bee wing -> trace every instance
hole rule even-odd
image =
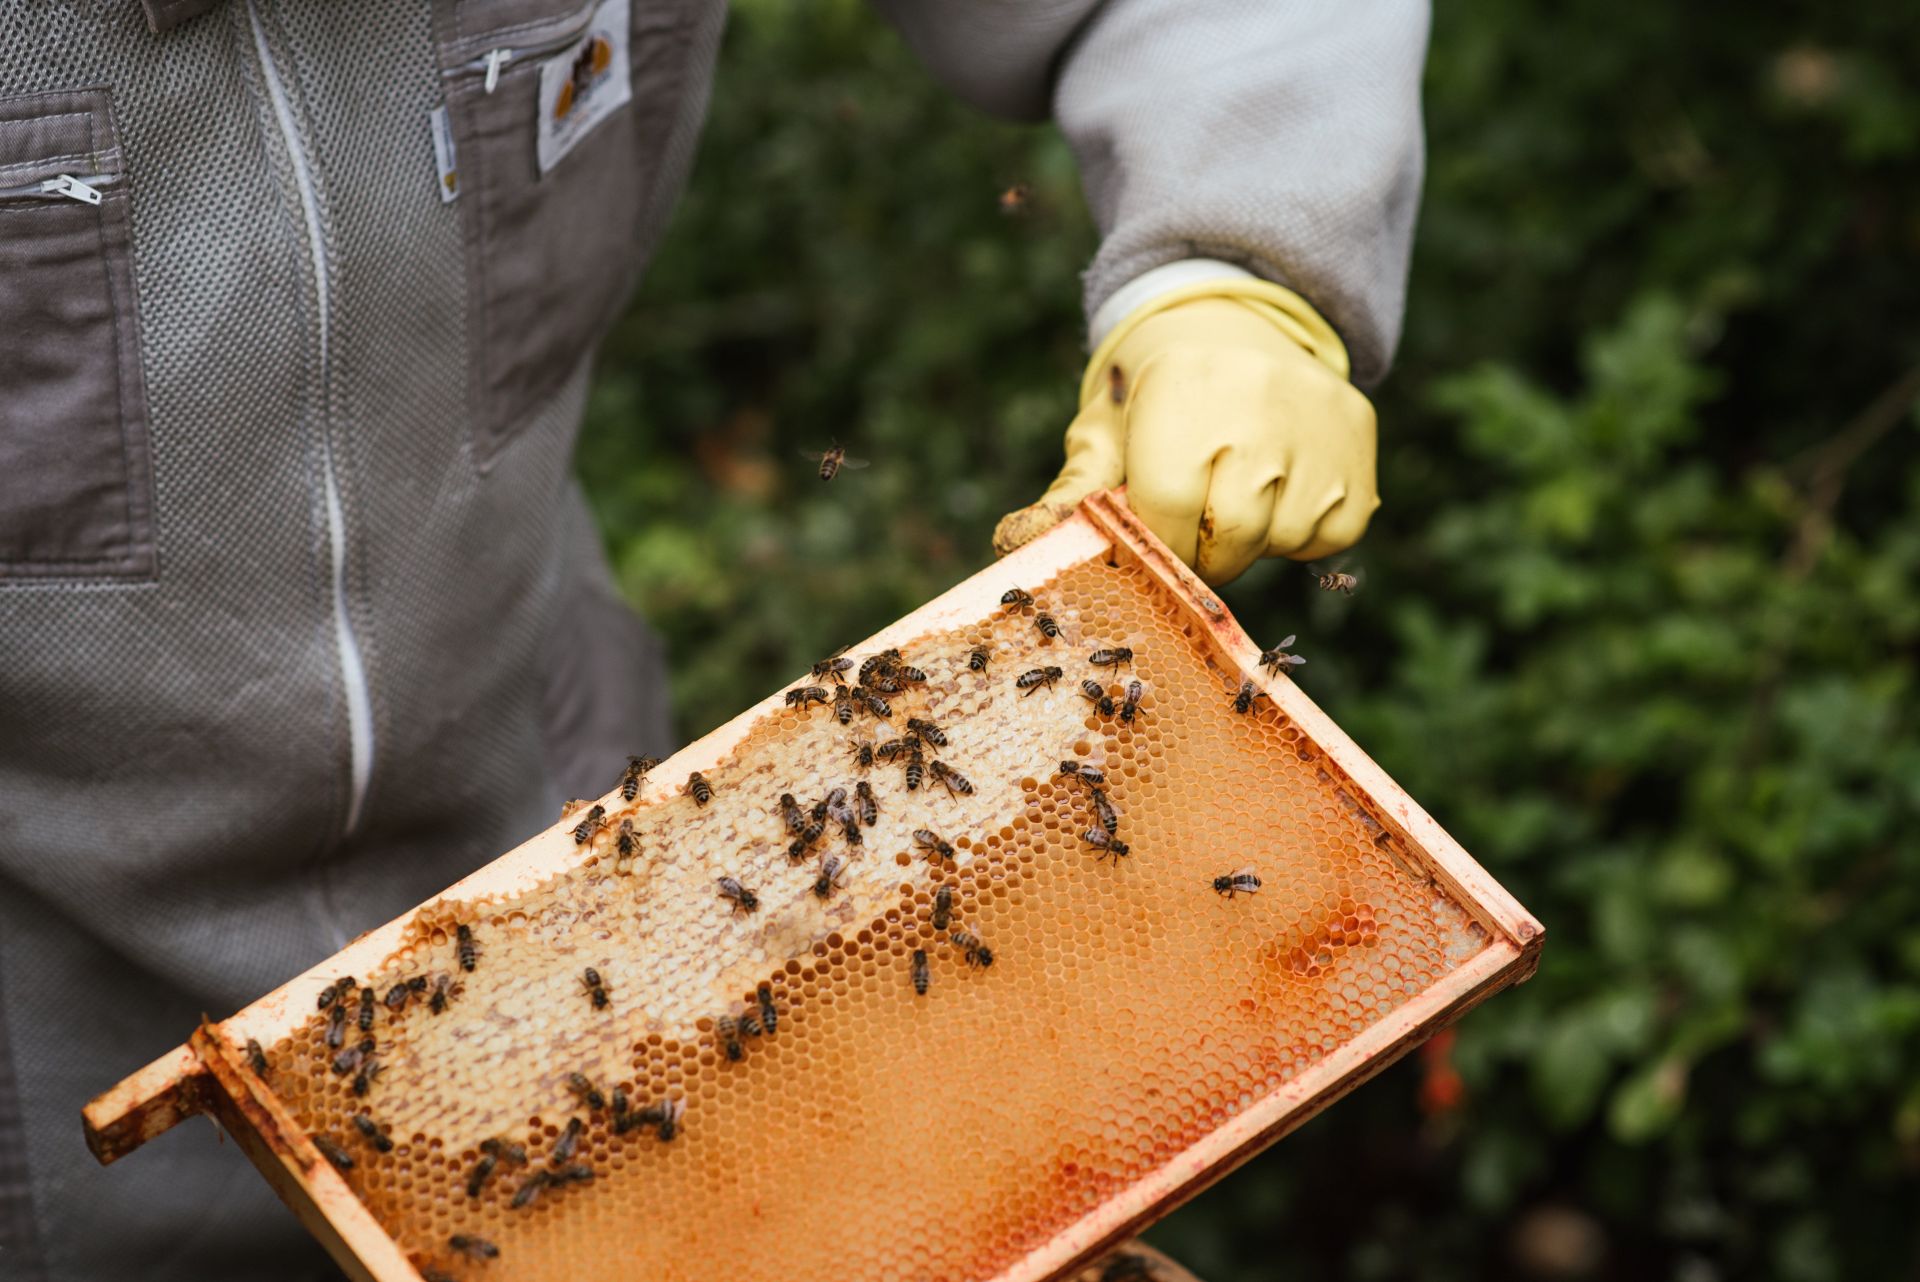
[[[1230,876],[1237,879],[1255,874],[1255,868],[1250,865],[1235,870]]]
[[[828,451],[809,450],[805,448],[798,448],[796,452],[801,457],[815,463],[823,461],[827,456]]]
[[[1279,641],[1275,649],[1283,651],[1294,645],[1297,639],[1297,635],[1291,634]]]
[[[870,466],[869,460],[848,456],[842,459],[842,467],[849,470],[859,470]]]

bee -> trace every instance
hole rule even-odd
[[[937,932],[945,932],[950,925],[952,912],[953,891],[950,886],[942,885],[935,891],[931,915],[931,926]]]
[[[1144,692],[1143,684],[1137,680],[1132,680],[1128,684],[1123,702],[1120,709],[1120,721],[1130,724],[1139,716],[1140,702]]]
[[[469,1173],[465,1188],[466,1194],[470,1199],[478,1198],[496,1168],[498,1159],[492,1154],[483,1154]]]
[[[1100,858],[1113,857],[1117,865],[1119,859],[1130,854],[1130,847],[1103,827],[1093,827],[1082,834],[1082,840],[1103,852]]]
[[[339,978],[322,990],[318,997],[317,1009],[325,1011],[333,1007],[337,1001],[351,994],[357,986],[357,980],[350,976]]]
[[[376,1003],[376,995],[372,987],[363,987],[360,991],[360,1003],[357,1022],[359,1030],[363,1033],[370,1031],[374,1022]]]
[[[890,720],[891,708],[887,701],[879,695],[863,688],[854,691],[853,697],[856,703],[871,715],[882,720]]]
[[[410,986],[405,980],[392,986],[385,995],[383,1002],[391,1011],[398,1011],[403,1008],[411,991]]]
[[[1099,823],[1110,835],[1116,835],[1120,815],[1107,797],[1104,791],[1097,787],[1089,788],[1089,796]]]
[[[1014,587],[1005,592],[1000,599],[1002,604],[1012,610],[1018,610],[1034,604],[1034,599],[1031,594],[1018,587]]]
[[[1101,716],[1111,718],[1115,713],[1115,705],[1102,684],[1089,678],[1081,683],[1081,694],[1093,704]]]
[[[826,899],[839,884],[844,868],[843,862],[838,855],[828,854],[823,857],[818,875],[812,887],[813,893],[819,898]]]
[[[948,738],[936,723],[923,718],[909,718],[907,724],[908,730],[925,742],[936,747],[948,747]]]
[[[355,1126],[364,1138],[380,1153],[390,1153],[394,1147],[392,1140],[385,1134],[374,1119],[366,1111],[355,1112],[352,1119]]]
[[[383,1065],[368,1057],[353,1080],[352,1089],[355,1096],[364,1097],[369,1094],[373,1081],[384,1069]]]
[[[1133,656],[1132,648],[1125,647],[1114,647],[1095,650],[1090,656],[1089,662],[1095,667],[1106,667],[1116,674],[1121,666],[1130,666]]]
[[[659,759],[651,757],[630,757],[621,781],[620,790],[624,801],[631,802],[635,799],[647,773],[659,763]]]
[[[844,684],[835,688],[833,700],[833,714],[840,725],[850,725],[853,718],[856,706],[852,694]]]
[[[860,821],[870,828],[877,823],[878,813],[877,798],[870,784],[863,780],[857,783],[855,789],[857,811]]]
[[[764,1030],[755,1011],[751,1008],[741,1013],[737,1018],[739,1030],[743,1036],[758,1037],[762,1035]]]
[[[694,800],[697,806],[704,807],[711,801],[713,790],[711,784],[698,771],[691,773],[684,789]]]
[[[904,690],[906,683],[900,674],[900,669],[890,669],[874,673],[868,677],[863,689],[885,695],[895,695]]]
[[[1288,653],[1290,647],[1294,645],[1297,639],[1296,635],[1289,635],[1281,640],[1279,644],[1261,653],[1259,660],[1261,666],[1274,676],[1282,675],[1282,670],[1303,665],[1307,661],[1302,657]]]
[[[798,835],[805,826],[805,816],[792,792],[781,793],[778,802],[778,811],[789,834]]]
[[[341,1171],[353,1170],[355,1164],[353,1159],[344,1149],[327,1137],[316,1134],[310,1137],[316,1149],[334,1166]]]
[[[804,835],[794,839],[787,848],[786,854],[790,861],[796,863],[805,859],[809,852],[810,842]]]
[[[679,1100],[662,1100],[641,1110],[634,1115],[638,1120],[637,1125],[657,1125],[658,1138],[664,1141],[670,1141],[675,1137],[680,1117],[684,1111],[684,1102]]]
[[[1035,616],[1034,625],[1044,638],[1049,641],[1058,638],[1061,631],[1058,624],[1049,614],[1042,613]]]
[[[912,955],[911,973],[913,986],[917,995],[924,996],[928,990],[930,979],[928,956],[924,949],[915,949]]]
[[[890,671],[898,666],[902,661],[902,653],[896,648],[890,648],[870,656],[860,663],[857,674],[858,684],[867,685],[875,675]]]
[[[819,805],[820,814],[844,825],[853,818],[853,813],[847,806],[847,790],[843,787],[834,787]]]
[[[638,842],[631,819],[623,818],[620,823],[616,840],[617,857],[614,869],[616,875],[624,876],[630,874],[632,861],[638,852]]]
[[[1241,893],[1253,894],[1260,890],[1262,882],[1250,866],[1225,875],[1215,877],[1212,882],[1213,889],[1218,893],[1230,899]]]
[[[843,823],[842,828],[844,839],[849,846],[856,847],[861,847],[864,843],[863,837],[858,824],[855,820],[849,819]]]
[[[1031,189],[1026,183],[1017,183],[1001,191],[998,200],[998,207],[1003,215],[1012,216],[1020,216],[1027,212],[1031,202]]]
[[[584,1127],[584,1121],[576,1116],[569,1119],[567,1126],[555,1142],[549,1158],[551,1165],[557,1166],[570,1161],[577,1149]]]
[[[727,1059],[732,1062],[739,1062],[744,1056],[744,1048],[739,1020],[731,1014],[719,1017],[715,1023],[715,1037]]]
[[[955,929],[949,936],[951,943],[960,949],[967,964],[971,967],[981,968],[990,967],[993,963],[994,955],[991,949],[972,933],[963,929]]]
[[[910,756],[919,750],[919,742],[916,736],[909,736],[887,741],[874,749],[874,756],[879,760],[891,763],[904,756]]]
[[[770,988],[761,985],[756,991],[760,1022],[767,1034],[772,1035],[777,1031],[778,1015]]]
[[[1318,585],[1323,590],[1331,592],[1336,591],[1350,595],[1358,585],[1358,578],[1352,574],[1341,572],[1331,572],[1316,576]]]
[[[338,1049],[344,1042],[347,1007],[343,1001],[333,1007],[330,1014],[328,1031],[325,1038],[328,1049]]]
[[[1105,784],[1104,772],[1095,767],[1085,765],[1073,760],[1062,760],[1057,775],[1077,778],[1088,784],[1095,785]]]
[[[1157,1282],[1151,1263],[1145,1256],[1130,1252],[1122,1252],[1111,1257],[1102,1269],[1097,1282]]]
[[[450,1000],[452,981],[449,975],[442,973],[437,978],[434,984],[434,990],[429,1000],[430,1011],[435,1014],[444,1013]]]
[[[936,862],[943,859],[951,861],[956,858],[954,849],[951,844],[929,829],[916,829],[912,835],[914,843],[919,848],[929,852],[929,862]]]
[[[926,766],[917,753],[906,765],[904,769],[905,786],[909,792],[918,791],[924,781]]]
[[[1016,679],[1016,687],[1024,691],[1023,697],[1029,696],[1043,685],[1051,691],[1055,684],[1064,674],[1062,668],[1051,666],[1029,670]]]
[[[943,762],[935,760],[929,766],[934,778],[946,788],[950,797],[957,795],[972,795],[975,791],[974,785],[960,772]]]
[[[246,1053],[249,1066],[258,1077],[265,1079],[269,1074],[270,1066],[262,1048],[257,1040],[249,1038],[246,1043]]]
[[[578,1072],[570,1072],[566,1078],[567,1089],[582,1103],[591,1110],[600,1111],[606,1107],[606,1098],[599,1088],[583,1074]]]
[[[831,482],[842,469],[857,470],[869,466],[866,460],[849,457],[844,447],[836,442],[830,449],[823,451],[801,450],[802,456],[819,463],[819,478],[824,482]]]
[[[750,913],[756,911],[759,906],[757,895],[731,876],[718,878],[719,895],[732,903],[734,912],[745,911]]]
[[[1232,706],[1235,712],[1244,715],[1250,712],[1256,700],[1271,698],[1263,691],[1259,691],[1251,679],[1246,677],[1242,682],[1232,702]]]
[[[527,1154],[523,1145],[496,1137],[481,1141],[479,1147],[482,1152],[489,1154],[510,1165],[523,1167],[527,1162]]]
[[[592,1005],[595,1009],[605,1009],[609,1004],[609,994],[597,969],[589,967],[584,970],[582,978],[583,985],[590,997]]]
[[[592,1168],[584,1163],[573,1163],[553,1172],[553,1179],[556,1184],[591,1182],[594,1177]]]
[[[970,651],[968,659],[968,667],[970,671],[984,673],[988,671],[990,660],[989,651],[984,647],[975,647]]]
[[[606,812],[604,806],[596,804],[589,809],[583,819],[573,830],[573,839],[577,845],[584,844],[592,838],[604,825]]]
[[[336,1053],[331,1062],[332,1071],[337,1075],[342,1076],[356,1071],[376,1048],[373,1038],[365,1038],[352,1046],[346,1047]]]
[[[830,680],[837,684],[844,684],[844,673],[854,668],[854,661],[839,653],[812,665],[811,674],[816,681]]]
[[[456,929],[458,962],[460,969],[467,972],[474,971],[477,961],[477,947],[470,927],[465,924],[459,924]]]
[[[853,755],[857,765],[864,769],[872,769],[876,756],[875,745],[870,741],[856,739],[853,743]]]
[[[454,1234],[449,1239],[450,1248],[460,1254],[475,1260],[491,1260],[499,1257],[500,1251],[496,1245],[487,1239],[472,1234]]]
[[[1124,405],[1127,393],[1127,380],[1123,370],[1117,363],[1109,367],[1108,378],[1110,403],[1117,407]]]
[[[899,681],[906,684],[925,684],[929,678],[927,673],[923,670],[913,666],[903,664],[897,668],[894,674]]]
[[[826,704],[832,698],[827,690],[820,686],[806,686],[787,691],[785,697],[786,706],[804,708],[814,703]]]
[[[511,1209],[522,1209],[531,1204],[552,1181],[551,1175],[544,1171],[531,1173],[520,1185],[510,1203]]]

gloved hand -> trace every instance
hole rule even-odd
[[[1092,491],[1127,483],[1127,503],[1151,530],[1210,584],[1229,582],[1261,556],[1320,559],[1357,542],[1379,502],[1375,487],[1375,414],[1369,401],[1347,381],[1347,355],[1336,334],[1302,298],[1272,283],[1251,279],[1207,281],[1152,298],[1120,323],[1098,347],[1083,378],[1079,414],[1066,432],[1066,465],[1039,502],[1003,517],[994,534],[995,552],[1002,556],[1062,521]]]

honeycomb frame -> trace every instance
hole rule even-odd
[[[1217,1112],[1195,1138],[1057,1222],[1000,1267],[977,1275],[998,1282],[1052,1282],[1073,1272],[1212,1183],[1493,993],[1532,974],[1543,938],[1542,928],[1289,680],[1260,673],[1258,647],[1241,631],[1218,598],[1140,524],[1117,491],[1092,496],[1069,521],[852,649],[854,654],[959,632],[996,613],[1007,583],[1044,583],[1080,566],[1126,566],[1171,599],[1191,641],[1231,689],[1234,676],[1250,675],[1271,714],[1296,728],[1321,774],[1380,852],[1463,911],[1477,943],[1428,983],[1241,1107]],[[292,1106],[248,1067],[247,1041],[275,1047],[314,1023],[315,997],[337,974],[382,974],[446,903],[502,902],[532,893],[582,863],[570,816],[406,914],[358,938],[339,953],[228,1019],[197,1028],[189,1041],[91,1102],[84,1113],[87,1142],[101,1162],[111,1162],[196,1111],[213,1113],[304,1224],[352,1277],[377,1282],[421,1282],[413,1257],[313,1143]],[[679,780],[692,771],[716,771],[785,705],[778,691],[657,767],[656,780]],[[619,806],[617,788],[601,803]]]

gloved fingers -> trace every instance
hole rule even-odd
[[[1370,492],[1362,500],[1351,496],[1343,499],[1321,519],[1311,540],[1295,550],[1278,554],[1299,561],[1315,561],[1337,554],[1357,543],[1364,534],[1372,514],[1380,505],[1380,499]]]
[[[1237,449],[1228,449],[1214,459],[1205,504],[1198,522],[1198,538],[1193,567],[1204,581],[1217,588],[1231,581],[1267,552],[1275,502],[1285,483],[1277,467]]]
[[[1345,478],[1321,464],[1321,460],[1306,455],[1297,459],[1293,473],[1287,477],[1273,505],[1264,548],[1264,554],[1299,559],[1321,539],[1321,524],[1324,518],[1343,506],[1347,496]]]
[[[1124,427],[1118,409],[1103,400],[1088,404],[1070,425],[1065,439],[1066,464],[1038,501],[1004,516],[997,525],[992,539],[996,556],[1004,556],[1047,531],[1070,515],[1089,493],[1119,485],[1125,478]]]

